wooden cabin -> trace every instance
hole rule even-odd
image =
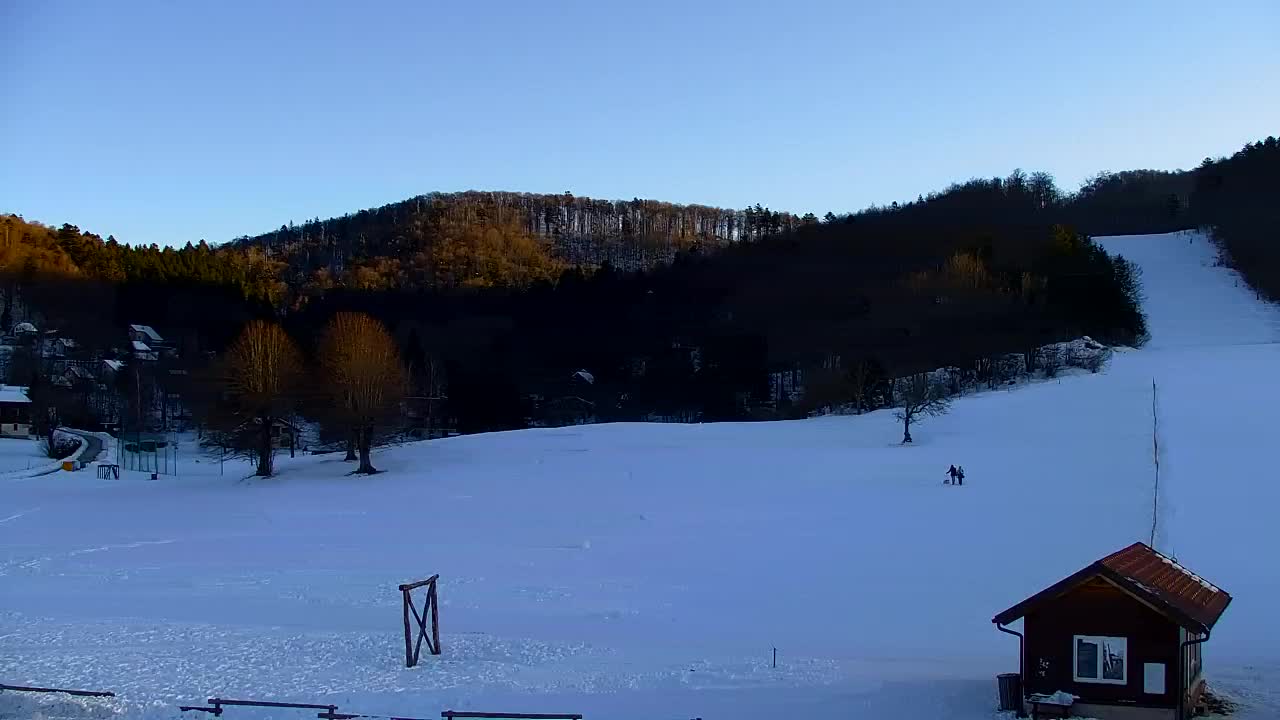
[[[1070,713],[1105,720],[1180,720],[1190,717],[1204,689],[1200,648],[1231,600],[1232,596],[1140,541],[1108,556],[993,617],[998,629],[1020,637],[1020,673],[1024,699],[1033,695],[1049,695],[1061,690],[1077,697]],[[1003,627],[1019,619],[1023,621],[1022,634]]]
[[[28,438],[31,434],[31,402],[27,394],[27,388],[15,386],[0,385],[0,437]]]
[[[301,433],[298,427],[287,421],[278,418],[273,420],[270,432],[272,448],[286,450],[292,448],[302,451],[306,447],[301,441]]]

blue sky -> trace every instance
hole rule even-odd
[[[499,189],[743,206],[756,203],[799,212],[843,211],[906,198],[973,176],[1004,175],[1016,167],[1050,171],[1069,189],[1097,170],[1188,167],[1280,130],[1280,2],[917,2],[804,1],[670,2],[330,2],[326,1],[102,2],[95,0],[7,0],[0,5],[0,209],[50,224],[66,222],[131,243],[219,242],[317,216],[327,217],[436,190]]]

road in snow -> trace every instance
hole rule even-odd
[[[1106,374],[1074,377],[964,398],[947,417],[928,420],[905,449],[890,413],[767,424],[615,425],[483,435],[411,445],[377,453],[384,475],[355,479],[335,456],[283,459],[278,480],[240,482],[248,467],[196,462],[186,447],[180,479],[99,481],[84,472],[0,483],[0,586],[0,682],[113,689],[118,700],[50,703],[0,695],[0,719],[47,712],[74,718],[172,718],[175,705],[214,696],[337,703],[345,710],[431,717],[446,709],[585,712],[592,718],[989,718],[995,715],[995,673],[1017,668],[1017,641],[993,630],[991,615],[1107,553],[1148,536],[1152,516],[1151,383],[1159,387],[1163,497],[1157,545],[1236,596],[1205,651],[1211,683],[1247,703],[1241,718],[1280,717],[1280,624],[1265,611],[1280,589],[1267,552],[1280,546],[1265,434],[1279,425],[1280,389],[1267,379],[1278,358],[1276,315],[1212,264],[1208,244],[1196,235],[1107,238],[1105,244],[1142,265],[1154,339],[1147,350],[1119,353]],[[404,670],[397,584],[439,572],[444,655]],[[964,488],[941,485],[950,463],[966,466]],[[303,718],[305,712],[242,713],[236,718]]]

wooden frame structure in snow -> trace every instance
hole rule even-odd
[[[442,651],[439,636],[437,581],[440,575],[436,574],[424,580],[398,586],[402,596],[406,667],[414,667],[418,663],[421,647],[425,641],[431,655],[440,655]],[[421,615],[413,602],[412,591],[422,587],[427,587]],[[418,630],[415,638],[410,620],[411,616],[416,623]],[[430,634],[428,637],[427,626],[428,618],[430,622]]]

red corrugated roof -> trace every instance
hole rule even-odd
[[[1143,543],[1138,542],[1101,560],[1101,564],[1131,581],[1198,622],[1207,630],[1215,624],[1231,600],[1231,595]]]
[[[1229,594],[1143,543],[1137,542],[1100,560],[996,616],[992,622],[1006,624],[1024,616],[1035,605],[1058,596],[1096,576],[1103,576],[1160,609],[1185,628],[1197,632],[1207,632],[1218,620],[1232,599]]]

